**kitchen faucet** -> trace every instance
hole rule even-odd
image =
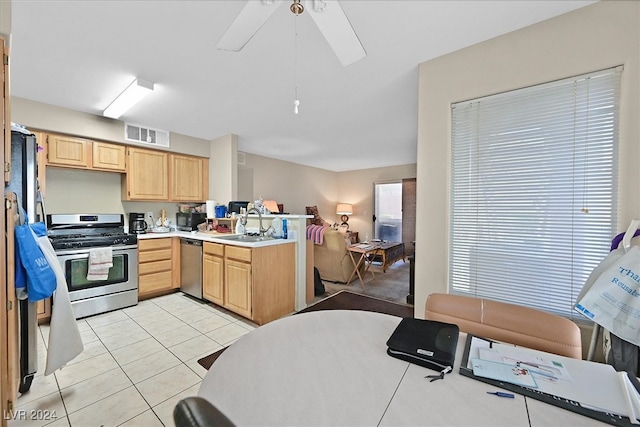
[[[240,220],[241,224],[245,227],[245,233],[246,235],[246,226],[248,218],[249,213],[254,212],[258,214],[259,220],[259,232],[260,236],[264,236],[265,234],[271,227],[267,228],[268,229],[263,228],[262,215],[262,213],[257,208],[253,207],[249,209],[248,209],[246,213],[244,215]]]

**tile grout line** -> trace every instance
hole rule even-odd
[[[85,322],[86,326],[86,330],[91,332],[96,338],[88,342],[98,341],[106,351],[97,355],[93,355],[82,361],[89,363],[93,359],[103,354],[108,354],[115,362],[116,366],[111,370],[94,375],[72,384],[66,387],[62,388],[58,376],[54,372],[54,378],[57,394],[61,404],[65,412],[64,416],[69,424],[71,425],[70,415],[99,402],[133,386],[147,405],[147,409],[136,415],[128,420],[122,421],[124,423],[140,415],[150,409],[158,420],[164,424],[155,408],[171,399],[190,388],[202,382],[202,376],[191,367],[187,361],[183,360],[166,345],[157,338],[156,334],[152,333],[140,323],[130,314],[123,309],[112,312],[120,311],[125,317],[118,320],[96,325],[84,319],[79,319]],[[118,361],[114,355],[114,351],[133,345],[141,341],[137,341],[115,349],[110,349],[98,331],[101,327],[113,325],[125,321],[131,321],[157,343],[162,348],[157,352],[165,350],[180,361],[174,366],[155,373],[151,376],[139,382],[153,378],[169,370],[182,365],[199,378],[199,381],[184,390],[177,391],[176,393],[160,402],[153,407],[140,391],[140,390],[133,380],[123,369],[124,364]],[[114,371],[118,368],[122,374],[127,378],[131,385],[126,387],[122,390],[116,391],[95,401],[76,409],[70,413],[62,393],[63,389],[70,389],[84,382],[111,371]],[[171,316],[174,321],[182,323],[190,327],[197,335],[173,345],[172,347],[178,346],[192,339],[200,338],[204,337],[211,341],[222,348],[236,341],[239,337],[230,340],[228,344],[222,343],[208,336],[206,334],[230,325],[235,325],[249,332],[258,327],[248,323],[231,313],[227,313],[226,310],[216,307],[206,302],[199,304],[195,301],[189,301],[194,307],[206,309],[209,313],[203,319],[213,316],[223,319],[226,323],[207,332],[203,332],[197,329],[177,316],[171,310],[170,303],[164,304],[160,304],[154,300],[149,300],[155,307],[153,311],[156,309]],[[48,350],[44,332],[39,324],[39,333],[46,352]],[[141,359],[139,358],[126,363],[132,363]],[[152,324],[164,321],[160,320],[157,322],[150,323]],[[59,421],[59,418],[51,422]],[[176,293],[169,295],[178,295]],[[181,325],[175,327],[178,329]],[[150,354],[156,354],[156,351]]]

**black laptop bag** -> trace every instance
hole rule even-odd
[[[407,317],[403,318],[387,342],[387,353],[392,356],[406,361],[444,373],[450,372],[453,368],[459,333],[459,327],[453,324]]]

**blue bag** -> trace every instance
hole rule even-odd
[[[20,259],[18,251],[18,240],[14,232],[14,246],[15,250],[14,255],[14,286],[16,290],[16,295],[19,300],[27,299],[27,280],[26,271],[23,266]],[[24,209],[20,206],[19,215],[19,220],[18,225],[25,223],[25,214]]]
[[[24,225],[15,225],[16,259],[16,287],[23,286],[25,275],[26,277],[26,282],[28,301],[33,302],[51,297],[57,286],[57,280],[54,272],[39,246],[36,237],[46,236],[46,227],[43,222],[31,224],[25,223]]]

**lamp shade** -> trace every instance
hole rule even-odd
[[[274,200],[265,200],[264,199],[263,204],[267,210],[268,209],[271,213],[279,213],[279,209],[276,201]]]
[[[339,203],[338,205],[337,203],[336,214],[339,215],[352,215],[353,213],[353,208],[351,204],[343,203]]]

